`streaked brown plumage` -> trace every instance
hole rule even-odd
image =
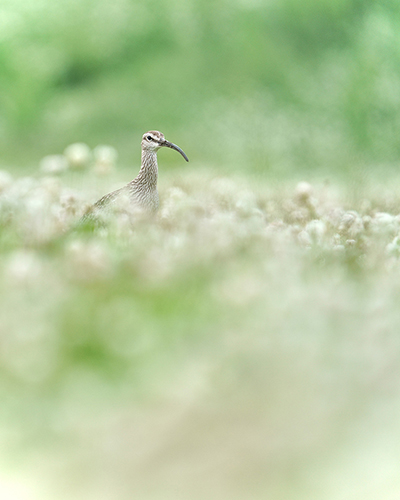
[[[158,209],[159,203],[159,198],[157,188],[158,171],[157,156],[157,151],[162,147],[168,147],[177,151],[183,156],[186,161],[189,161],[183,150],[176,145],[166,140],[163,134],[158,131],[150,131],[143,135],[141,145],[142,149],[141,162],[141,168],[136,178],[123,187],[104,196],[97,201],[87,212],[82,219],[84,221],[91,219],[95,219],[103,210],[115,204],[120,200],[125,199],[130,208],[134,211],[136,210],[148,213],[153,213]]]

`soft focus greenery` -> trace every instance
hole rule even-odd
[[[400,216],[400,197],[392,197],[390,187],[361,192],[358,200],[331,187],[300,183],[294,188],[269,188],[238,179],[193,172],[165,181],[161,192],[162,208],[154,221],[138,220],[133,228],[122,215],[93,233],[80,228],[70,231],[90,194],[67,186],[77,182],[72,171],[59,180],[54,177],[11,179],[1,174],[2,260],[0,271],[1,317],[0,365],[2,470],[0,477],[2,498],[31,500],[37,498],[127,499],[136,498],[299,499],[331,500],[345,497],[350,489],[352,499],[395,499],[399,489],[399,338]],[[94,174],[82,173],[81,182],[90,185]]]
[[[169,137],[184,144],[193,160],[231,170],[260,173],[264,176],[290,176],[297,172],[320,172],[325,175],[382,169],[386,172],[396,169],[399,150],[400,82],[400,6],[393,0],[372,1],[366,0],[216,0],[212,2],[180,0],[138,2],[126,0],[45,1],[1,0],[0,66],[1,144],[3,163],[16,167],[22,164],[34,164],[38,157],[61,151],[70,142],[110,143],[121,152],[123,165],[131,165],[138,138],[148,129],[160,129]]]
[[[399,491],[400,381],[400,180],[398,175],[400,110],[400,7],[397,2],[360,0],[151,0],[144,2],[129,0],[0,0],[0,498],[7,500],[83,499],[88,500],[265,500],[397,500]],[[107,226],[88,231],[76,224],[88,204],[137,175],[141,135],[148,129],[158,129],[187,152],[189,164],[171,150],[159,151],[161,208],[153,220],[134,220],[115,214]]]

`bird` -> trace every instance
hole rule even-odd
[[[147,214],[153,214],[158,210],[159,204],[159,197],[157,189],[158,172],[157,153],[160,148],[165,147],[171,148],[180,153],[187,162],[189,161],[188,157],[180,147],[173,143],[166,140],[164,134],[158,131],[152,130],[142,135],[141,148],[141,167],[137,177],[121,188],[106,194],[90,207],[82,217],[80,222],[86,222],[95,220],[104,210],[108,210],[112,207],[123,205],[127,208],[129,212],[139,212]]]

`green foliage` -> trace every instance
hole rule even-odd
[[[210,498],[220,499],[269,498],[335,500],[344,488],[352,491],[352,498],[365,500],[365,486],[387,500],[396,491],[399,425],[396,413],[399,345],[400,203],[397,185],[363,187],[355,198],[352,189],[302,184],[271,188],[267,182],[199,173],[197,169],[162,181],[160,213],[151,222],[136,220],[132,227],[123,213],[110,218],[108,225],[89,232],[72,229],[90,197],[95,178],[90,172],[65,171],[62,178],[47,177],[11,179],[3,171],[0,177],[0,388],[1,472],[14,492],[13,477],[26,485],[27,497],[88,498],[103,496],[105,479],[114,499],[129,500],[134,489],[143,499],[168,498]],[[386,471],[375,467],[377,449],[391,466]],[[376,415],[388,415],[382,426]],[[265,474],[265,467],[273,467],[274,475]],[[333,484],[321,490],[320,482]],[[84,193],[71,186],[85,186]],[[106,177],[104,185],[117,181]],[[365,466],[372,468],[365,479]],[[67,483],[60,492],[61,479]]]
[[[396,2],[361,2],[357,0],[287,0],[279,2],[235,2],[161,1],[139,2],[123,0],[97,2],[65,0],[56,3],[47,1],[33,3],[4,1],[2,10],[5,27],[0,42],[0,66],[2,122],[1,132],[3,159],[16,163],[62,149],[68,143],[79,140],[90,142],[110,142],[120,150],[127,164],[132,155],[132,139],[153,127],[184,139],[193,157],[225,167],[285,176],[299,170],[332,175],[356,170],[361,164],[372,171],[376,162],[390,164],[398,157],[400,72],[398,61],[400,57],[398,38],[400,11]]]

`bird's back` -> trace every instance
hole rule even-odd
[[[90,207],[80,220],[84,223],[94,223],[103,222],[111,216],[122,214],[132,216],[136,216],[155,213],[158,209],[159,205],[159,195],[156,187],[151,187],[145,183],[137,182],[141,180],[137,178],[132,181],[123,187],[105,195]]]

